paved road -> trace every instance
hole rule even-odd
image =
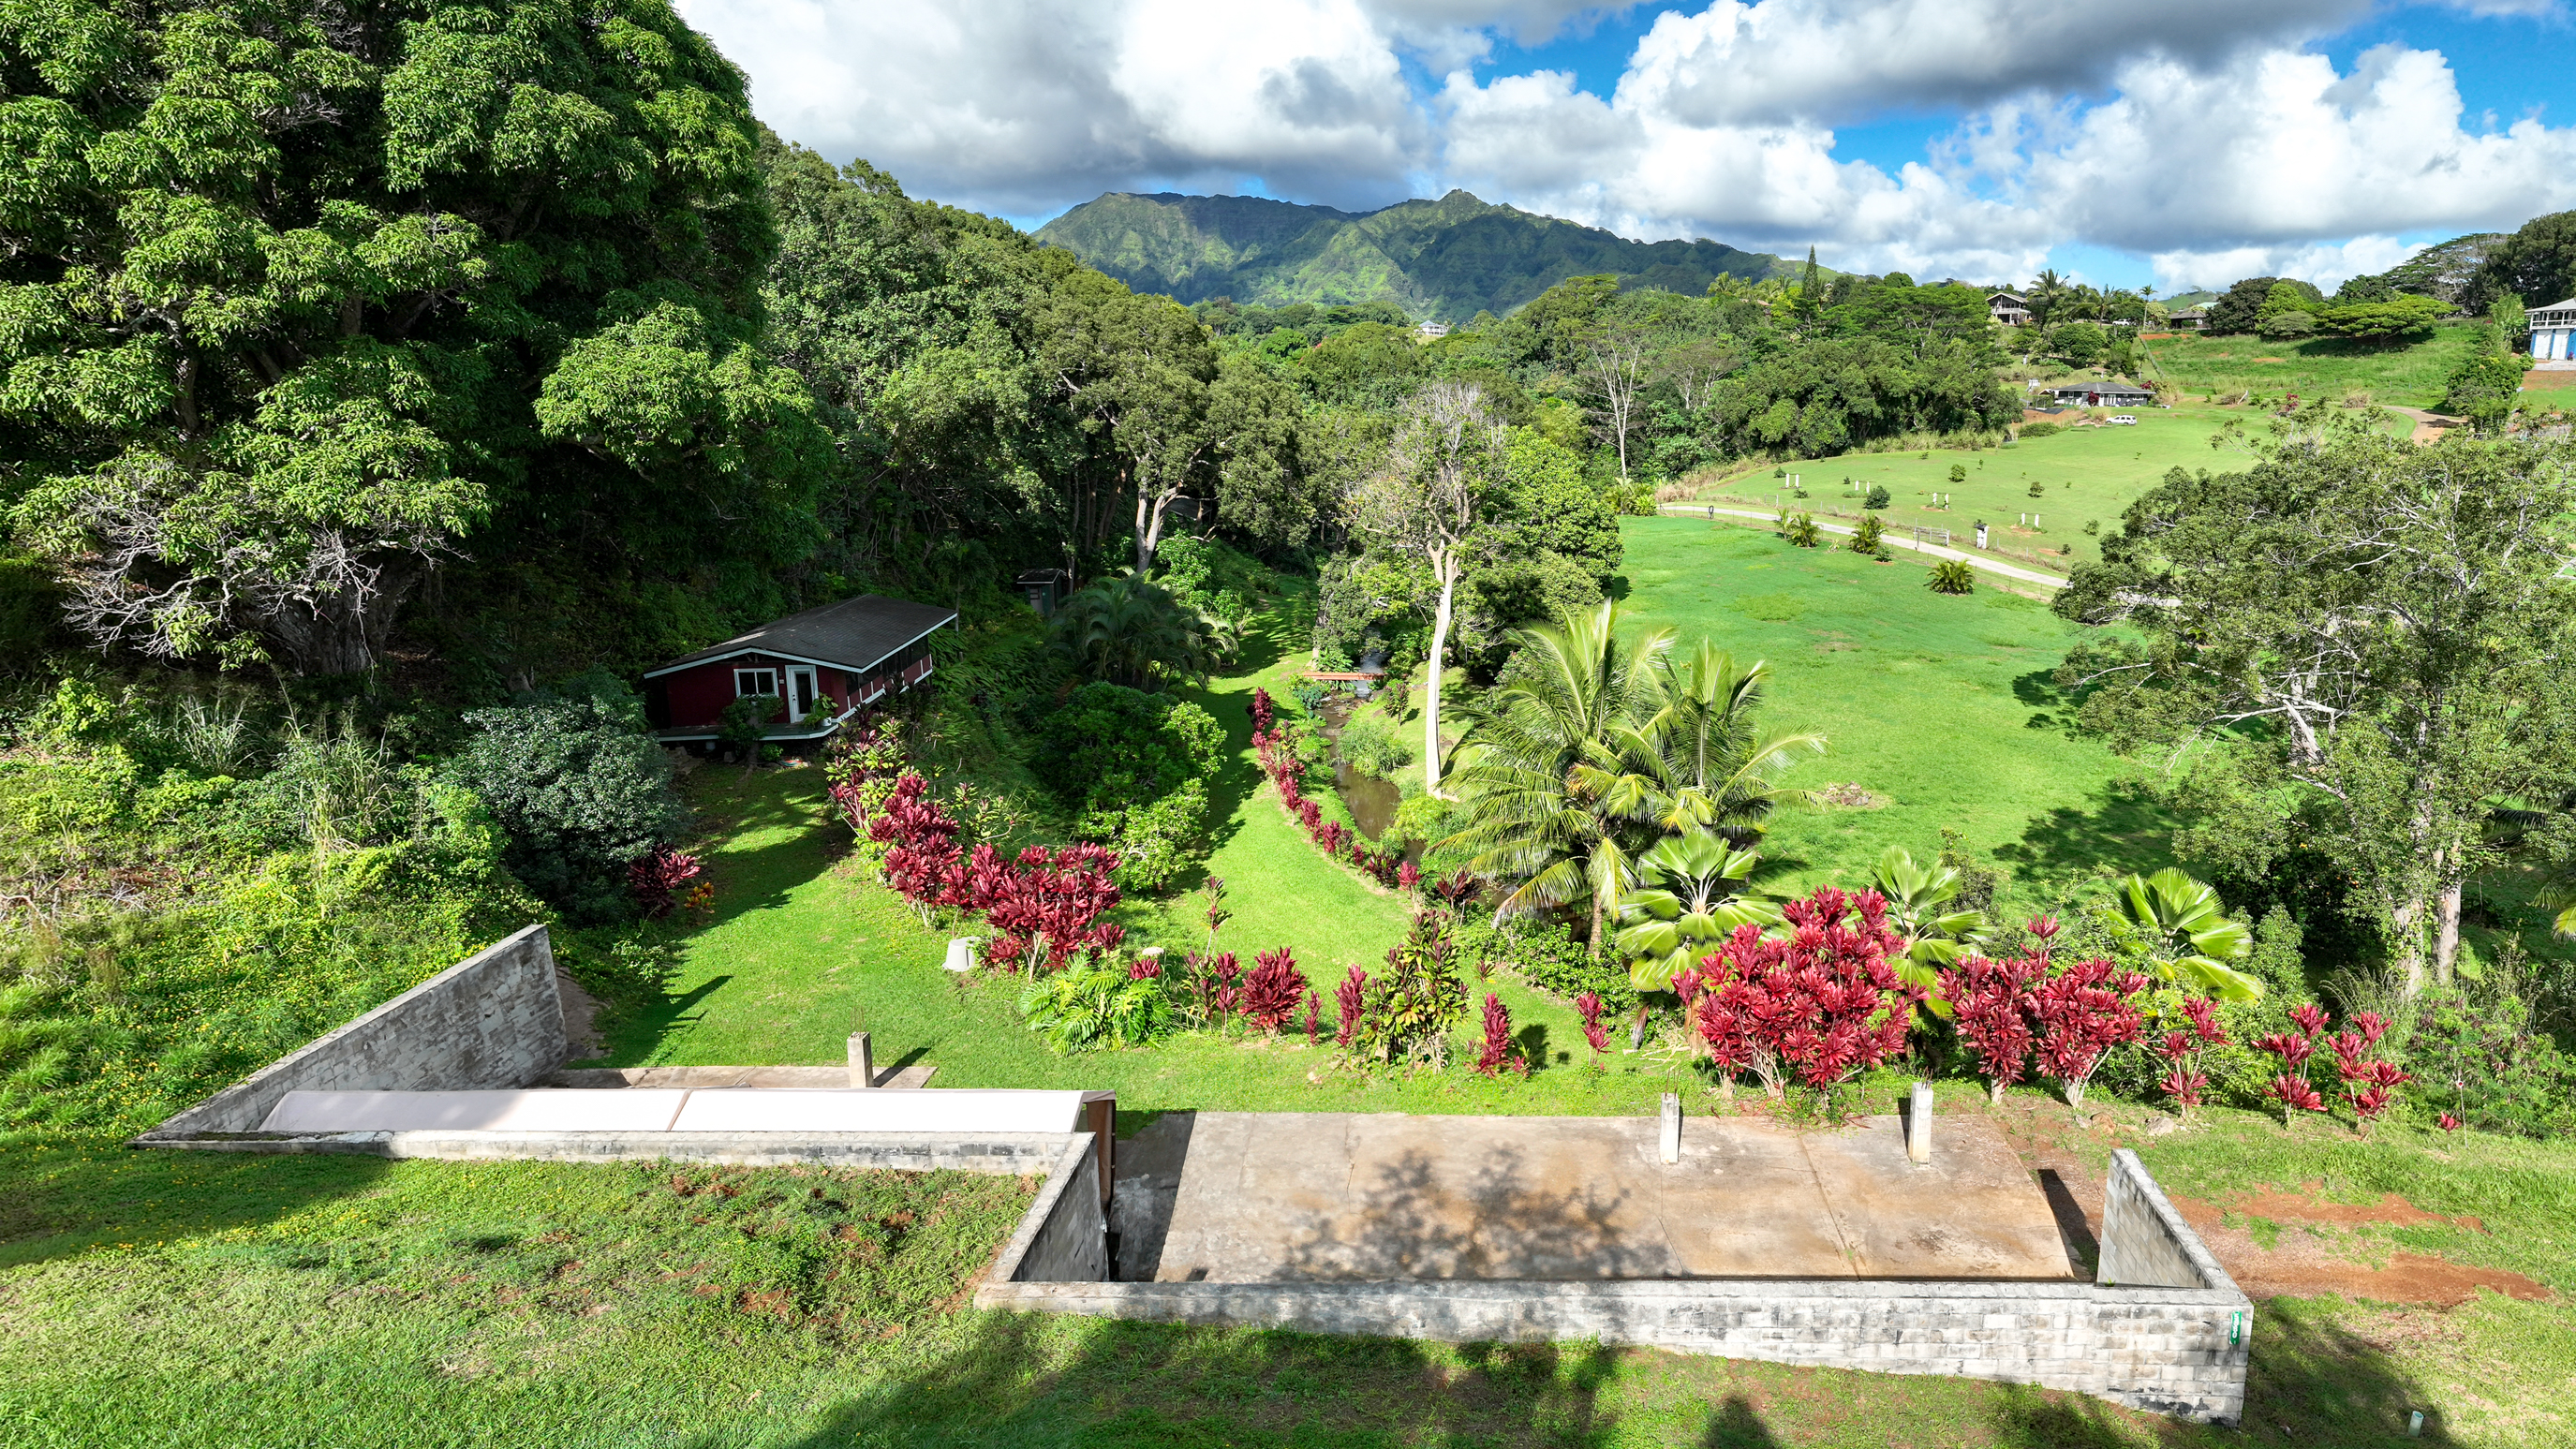
[[[1973,567],[2017,580],[2037,584],[2053,589],[2065,586],[2065,577],[2005,563],[1960,550],[1915,541],[1902,535],[1897,526],[1890,526],[1882,539],[1891,548],[1912,549],[1927,555],[1966,562]],[[1712,517],[1718,515],[1773,521],[1777,514],[1751,510],[1701,505],[1665,504],[1658,511],[1676,516]],[[1855,528],[1818,519],[1817,526],[1823,531],[1849,536],[1856,532]]]

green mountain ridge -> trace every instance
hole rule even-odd
[[[1797,264],[1709,240],[1640,242],[1603,230],[1483,201],[1462,189],[1436,199],[1414,199],[1364,214],[1253,197],[1108,193],[1047,222],[1035,235],[1134,288],[1191,304],[1226,296],[1241,304],[1392,302],[1419,318],[1463,323],[1481,310],[1505,315],[1568,276],[1615,273],[1624,284],[1698,294],[1721,273],[1754,280],[1795,274]]]

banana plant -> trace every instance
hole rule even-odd
[[[1952,1014],[1949,1003],[1939,992],[1939,972],[1984,939],[1985,915],[1977,910],[1947,910],[1960,891],[1958,869],[1936,862],[1928,866],[1918,864],[1903,847],[1890,846],[1874,866],[1875,887],[1887,900],[1887,922],[1906,943],[1902,957],[1891,963],[1902,981],[1926,991],[1925,1007],[1944,1020]]]
[[[2214,888],[2170,866],[2150,876],[2130,875],[2115,884],[2111,900],[2095,916],[2122,944],[2144,949],[2150,970],[2163,982],[2199,989],[2222,1000],[2244,1002],[2258,1001],[2264,992],[2260,980],[2227,964],[2252,954],[2251,936],[2243,925],[2223,918],[2222,904]]]
[[[1748,924],[1768,927],[1781,921],[1778,912],[1764,903],[1739,896],[1737,889],[1751,874],[1760,857],[1754,851],[1732,848],[1724,838],[1704,828],[1695,827],[1664,837],[1635,861],[1642,884],[1621,895],[1615,945],[1629,962],[1632,987],[1639,993],[1674,990],[1677,977],[1715,950],[1737,927]],[[1646,1009],[1641,1001],[1631,1042],[1641,1039]]]

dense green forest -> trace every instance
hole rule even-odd
[[[1480,312],[1506,315],[1570,276],[1609,274],[1626,285],[1697,294],[1722,275],[1755,282],[1794,275],[1794,265],[1709,240],[1645,242],[1453,192],[1436,199],[1415,199],[1363,214],[1252,197],[1112,193],[1075,207],[1038,229],[1038,240],[1066,248],[1097,269],[1135,288],[1195,303],[1223,298],[1260,306],[1388,304],[1424,320],[1464,323]]]

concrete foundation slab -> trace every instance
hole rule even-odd
[[[1084,1092],[1074,1091],[988,1089],[891,1092],[845,1088],[838,1090],[799,1089],[691,1091],[673,1127],[677,1131],[843,1131],[888,1132],[1063,1133],[1082,1129]]]
[[[1151,1275],[1156,1281],[1238,1283],[1404,1279],[1626,1280],[1734,1277],[2066,1280],[2068,1262],[2046,1199],[2001,1139],[1969,1118],[1948,1123],[1930,1166],[1908,1164],[1899,1119],[1874,1116],[1842,1131],[1802,1132],[1757,1118],[1695,1119],[1684,1124],[1678,1163],[1664,1165],[1653,1119],[1195,1113],[1176,1130],[1187,1134],[1166,1224],[1122,1223],[1121,1267],[1145,1265],[1124,1240],[1154,1237]],[[1149,1129],[1138,1157],[1160,1163]]]
[[[667,1131],[689,1095],[683,1091],[575,1091],[540,1089],[533,1090],[395,1091],[289,1091],[258,1127],[263,1132],[292,1133],[447,1130],[522,1131]]]
[[[552,1074],[546,1084],[553,1087],[604,1089],[640,1087],[702,1089],[745,1088],[840,1088],[852,1085],[846,1065],[802,1065],[776,1066],[717,1065],[563,1069]],[[932,1064],[916,1062],[910,1066],[878,1068],[874,1085],[879,1089],[926,1087],[937,1068]]]

